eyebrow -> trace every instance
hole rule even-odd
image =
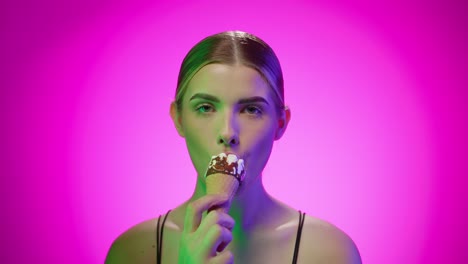
[[[264,98],[260,96],[254,96],[252,97],[239,99],[238,104],[243,104],[256,103],[261,102],[267,104],[265,105],[269,105],[268,101]],[[212,95],[203,93],[196,93],[191,97],[189,101],[191,101],[195,99],[203,99],[218,103],[220,102],[220,99]]]

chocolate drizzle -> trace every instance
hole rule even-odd
[[[213,156],[205,176],[206,177],[213,174],[220,173],[230,175],[235,177],[239,182],[240,185],[245,175],[245,173],[242,159],[238,159],[234,154],[229,154],[229,156],[224,153],[222,153],[216,156]]]

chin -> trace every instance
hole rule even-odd
[[[260,180],[259,177],[261,177],[261,174],[249,174],[247,173],[244,179],[244,180],[240,186],[239,185],[238,193],[243,192],[245,192],[245,190],[250,188],[256,181]],[[257,176],[252,176],[255,175]]]

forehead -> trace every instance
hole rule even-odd
[[[235,100],[242,97],[257,96],[261,96],[270,101],[272,100],[271,89],[267,83],[255,69],[242,65],[233,65],[219,64],[209,64],[201,68],[192,78],[188,84],[186,94],[187,94],[186,98],[190,98],[194,93],[206,93],[211,94],[225,100]]]

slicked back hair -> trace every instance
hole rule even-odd
[[[229,65],[243,65],[255,69],[268,84],[275,94],[274,99],[278,110],[284,109],[284,82],[281,67],[277,56],[269,45],[259,38],[251,34],[240,31],[228,31],[209,36],[197,43],[188,53],[183,60],[179,73],[176,94],[176,102],[179,112],[182,108],[182,101],[188,84],[194,75],[203,67],[209,64],[217,63]]]

